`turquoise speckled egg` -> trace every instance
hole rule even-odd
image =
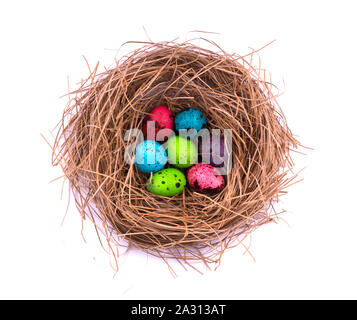
[[[145,140],[138,145],[135,150],[135,163],[138,169],[143,172],[148,173],[152,172],[156,172],[162,169],[165,165],[167,161],[167,154],[165,149],[158,142],[149,140]]]
[[[174,121],[175,125],[175,129],[178,131],[184,129],[195,129],[198,131],[202,129],[206,124],[206,120],[201,111],[198,110],[194,108],[190,108],[188,109],[183,111],[177,114]]]
[[[173,168],[168,168],[159,171],[153,174],[152,178],[148,180],[147,189],[151,193],[164,196],[173,196],[183,191],[183,190],[186,185],[186,179],[184,174],[180,170]]]

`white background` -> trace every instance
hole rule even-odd
[[[357,25],[355,1],[182,1],[2,1],[0,5],[0,88],[1,92],[0,159],[1,168],[0,183],[1,214],[0,227],[0,298],[111,298],[115,299],[152,298],[240,299],[261,298],[357,298],[357,268],[356,149],[356,86],[357,56],[356,35]],[[67,75],[72,89],[80,79],[88,75],[83,54],[93,67],[99,59],[103,65],[111,66],[116,51],[123,42],[130,40],[148,40],[143,27],[154,42],[196,36],[187,32],[195,30],[214,31],[221,35],[206,35],[230,52],[244,54],[273,40],[277,40],[259,53],[263,66],[271,72],[273,79],[285,93],[279,101],[292,130],[306,146],[312,147],[315,151],[303,150],[307,155],[295,157],[297,170],[306,167],[301,176],[305,181],[290,188],[281,205],[289,211],[281,217],[290,224],[282,221],[259,228],[247,242],[256,262],[240,246],[225,253],[221,267],[216,271],[208,271],[201,275],[192,270],[186,271],[173,263],[179,278],[173,278],[163,262],[136,251],[119,258],[120,269],[114,278],[109,256],[100,247],[93,228],[88,222],[84,226],[85,243],[81,236],[81,221],[77,210],[71,205],[62,228],[61,223],[67,206],[66,193],[61,201],[61,182],[48,183],[62,174],[59,169],[50,167],[50,149],[39,134],[52,138],[49,132],[60,118],[67,99],[58,99],[67,92]]]

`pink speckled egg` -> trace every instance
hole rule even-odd
[[[202,193],[216,193],[221,191],[225,186],[225,182],[223,176],[219,174],[218,169],[208,164],[198,163],[191,167],[187,172],[187,180],[189,185],[195,190]]]
[[[143,132],[146,140],[155,140],[162,141],[167,139],[160,139],[160,135],[163,138],[168,136],[171,132],[169,131],[174,129],[174,116],[172,112],[165,106],[159,105],[152,110],[144,119],[143,128]],[[158,138],[159,130],[161,133]],[[170,130],[165,130],[169,128]]]

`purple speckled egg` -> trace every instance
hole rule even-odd
[[[223,176],[219,174],[218,169],[208,164],[198,163],[191,167],[187,172],[187,180],[189,185],[195,190],[202,193],[215,193],[219,192],[225,188],[225,182]]]
[[[202,162],[205,163],[209,164],[215,167],[222,167],[226,164],[228,163],[228,153],[225,146],[225,141],[223,137],[218,138],[211,135],[209,139],[209,144],[203,145],[203,141],[200,145],[200,149],[199,150],[202,157]]]

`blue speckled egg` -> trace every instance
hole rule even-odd
[[[145,140],[138,145],[135,150],[135,163],[138,169],[143,172],[148,173],[152,172],[156,172],[162,169],[165,165],[167,161],[167,154],[165,149],[158,142],[149,140]]]
[[[188,109],[183,111],[177,114],[174,121],[176,130],[178,131],[181,129],[195,129],[198,131],[202,129],[206,124],[206,120],[201,111],[198,110],[194,108],[190,108]]]

